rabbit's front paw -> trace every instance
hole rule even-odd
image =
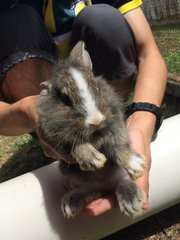
[[[146,159],[138,154],[137,153],[133,153],[126,167],[126,171],[127,170],[129,174],[132,179],[136,179],[141,176],[142,176],[146,168]]]
[[[106,161],[106,157],[104,155],[97,151],[93,151],[95,152],[91,152],[84,160],[83,162],[82,160],[80,166],[81,170],[89,171],[93,171],[97,169],[99,169],[103,167]]]
[[[86,144],[78,145],[73,149],[72,156],[72,158],[75,159],[79,166],[81,170],[87,171],[91,171],[102,168],[107,160],[105,156],[97,150],[89,143],[84,143]]]

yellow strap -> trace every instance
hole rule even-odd
[[[91,0],[85,0],[86,6],[88,6],[92,5],[92,4]]]
[[[53,0],[47,0],[47,3],[45,7],[44,5],[43,12],[45,25],[46,25],[50,32],[56,32],[56,27],[54,15],[53,10]],[[44,2],[46,2],[45,0]]]
[[[84,1],[80,2],[78,2],[75,7],[75,15],[77,16],[81,10],[85,7],[86,7],[86,5]]]
[[[119,8],[119,11],[123,14],[138,7],[142,4],[142,1],[140,0],[133,0],[123,5]]]

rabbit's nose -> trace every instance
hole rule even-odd
[[[101,124],[105,119],[105,116],[103,114],[99,113],[99,114],[89,117],[86,119],[86,124],[89,125],[97,126]]]

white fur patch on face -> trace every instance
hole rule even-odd
[[[85,109],[87,113],[86,124],[98,125],[103,121],[105,117],[104,116],[99,110],[97,107],[93,97],[91,93],[87,83],[82,73],[81,72],[74,68],[70,68],[70,70],[69,70],[72,77],[75,81],[78,89],[79,90],[79,94],[82,99],[82,101],[84,105],[84,109]]]

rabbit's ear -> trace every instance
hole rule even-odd
[[[81,63],[87,67],[91,70],[92,70],[92,62],[88,52],[85,49],[85,43],[83,41],[79,41],[74,47],[72,50],[70,54],[70,58],[76,61],[78,60]]]
[[[45,82],[41,82],[40,85],[41,89],[42,89],[40,93],[40,95],[48,95],[51,89],[52,85],[53,84],[49,81],[43,81]]]

